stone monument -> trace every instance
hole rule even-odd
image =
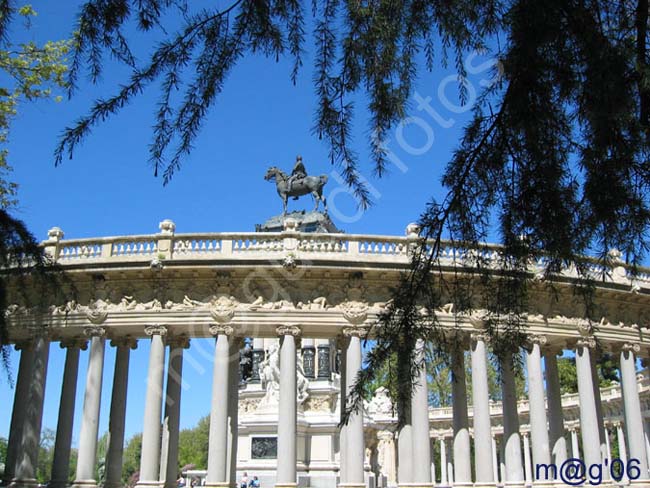
[[[277,192],[283,203],[283,210],[282,214],[271,217],[261,224],[256,225],[256,232],[279,232],[283,230],[285,219],[290,218],[297,222],[296,230],[300,232],[341,233],[336,227],[327,214],[327,204],[326,199],[323,195],[323,188],[328,180],[327,175],[314,176],[308,175],[301,156],[297,156],[291,175],[287,174],[276,166],[269,167],[265,175],[265,180],[275,182]],[[287,203],[289,196],[295,200],[305,195],[312,195],[315,204],[312,211],[301,210],[287,213]],[[323,204],[323,212],[319,211],[320,202]]]

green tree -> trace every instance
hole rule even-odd
[[[124,449],[123,456],[122,481],[125,486],[132,486],[133,482],[138,480],[133,478],[136,477],[139,472],[142,446],[142,434],[140,433],[134,435],[128,440]]]
[[[209,433],[209,415],[201,418],[194,428],[181,430],[179,438],[179,466],[193,465],[198,469],[207,469],[207,460]]]
[[[54,452],[54,446],[56,434],[54,430],[46,428],[41,432],[37,471],[36,475],[37,479],[40,483],[45,483],[51,479],[51,469]]]
[[[36,42],[19,43],[10,42],[9,21],[14,17],[20,17],[27,28],[31,25],[29,19],[37,16],[37,12],[28,4],[17,7],[13,6],[13,2],[3,2],[0,12],[0,34],[5,40],[0,51],[0,69],[6,76],[7,84],[0,88],[0,208],[12,208],[16,202],[16,185],[7,179],[11,170],[8,160],[6,145],[9,136],[11,123],[17,114],[20,105],[25,102],[52,98],[60,102],[60,95],[54,95],[53,89],[67,87],[65,76],[67,71],[66,56],[70,48],[70,40],[49,41],[39,46]]]
[[[422,244],[413,254],[413,264],[377,327],[377,341],[352,391],[357,406],[382,366],[395,355],[400,422],[420,365],[414,353],[418,339],[433,342],[444,360],[451,339],[437,323],[435,310],[444,303],[455,303],[458,313],[478,308],[488,311],[483,323],[497,357],[524,345],[526,298],[531,276],[525,271],[529,262],[542,262],[545,275],[572,264],[580,277],[590,280],[582,255],[591,253],[610,265],[612,248],[618,248],[627,262],[637,265],[646,254],[650,215],[650,74],[648,1],[464,0],[449,3],[420,0],[379,0],[371,2],[326,1],[313,3],[315,82],[316,98],[314,132],[329,145],[331,162],[339,168],[363,207],[370,204],[369,192],[358,172],[358,159],[351,136],[355,96],[365,95],[369,116],[368,140],[374,173],[384,175],[387,164],[386,136],[404,114],[418,72],[452,60],[459,72],[459,99],[468,101],[464,55],[472,50],[488,52],[498,61],[493,79],[474,100],[472,116],[442,176],[445,198],[432,200],[420,217]],[[70,155],[95,125],[121,109],[152,83],[162,82],[150,152],[155,175],[161,171],[165,183],[178,171],[232,67],[248,54],[293,58],[292,79],[303,63],[307,6],[299,0],[234,0],[228,7],[164,0],[87,0],[81,7],[70,73],[71,91],[85,66],[94,81],[99,81],[106,53],[131,68],[131,76],[112,97],[94,102],[87,115],[65,130],[55,154],[57,164]],[[502,245],[501,264],[508,272],[496,278],[476,280],[481,293],[469,293],[461,279],[440,287],[446,277],[435,271],[443,237],[481,249],[486,238],[495,235]],[[142,32],[157,31],[162,38],[145,63],[136,64],[125,29],[133,21]],[[596,319],[590,286],[578,288],[585,300],[585,318]],[[482,270],[480,251],[467,262]],[[178,26],[163,25],[168,18],[182,19]]]
[[[2,475],[4,475],[4,461],[6,458],[7,451],[8,441],[5,437],[0,437],[0,461],[1,459],[3,463],[2,465],[3,469],[2,470]]]
[[[577,373],[575,363],[575,358],[562,357],[557,360],[561,394],[574,393],[578,392]]]

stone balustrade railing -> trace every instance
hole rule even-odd
[[[409,251],[418,238],[411,225],[405,237],[366,235],[302,233],[293,231],[270,233],[249,232],[243,233],[197,233],[175,234],[172,221],[162,221],[160,227],[162,232],[157,234],[63,240],[63,232],[58,228],[50,229],[48,239],[42,243],[47,252],[61,265],[68,266],[131,263],[155,263],[210,260],[225,261],[242,259],[265,262],[276,260],[281,261],[288,257],[302,261],[333,260],[353,263],[409,265]],[[633,268],[620,261],[618,251],[612,251],[608,264],[588,257],[584,260],[587,272],[592,278],[602,282],[628,286],[635,290],[650,289],[650,268]],[[478,261],[481,265],[499,269],[502,265],[502,246],[487,244],[476,247],[468,247],[456,242],[442,241],[438,262],[441,267],[475,266]],[[545,259],[541,258],[529,265],[529,271],[534,275],[544,271]],[[571,268],[565,268],[560,275],[565,278],[578,278],[578,272]]]

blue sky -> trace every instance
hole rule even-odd
[[[210,112],[195,143],[195,149],[169,185],[163,188],[161,178],[154,178],[147,151],[157,96],[156,84],[131,105],[99,127],[60,168],[53,167],[53,149],[63,128],[86,111],[95,98],[112,94],[124,71],[109,68],[98,87],[82,83],[74,99],[60,103],[44,102],[22,105],[11,130],[9,148],[14,180],[20,185],[18,215],[39,239],[45,239],[48,229],[56,225],[64,230],[66,238],[155,233],[161,220],[168,218],[175,222],[177,232],[253,231],[256,224],[281,211],[281,203],[272,184],[262,179],[267,166],[277,165],[290,172],[296,155],[301,153],[309,174],[329,174],[330,181],[325,192],[329,200],[330,214],[338,227],[348,233],[403,235],[406,224],[417,219],[429,198],[442,195],[439,177],[454,148],[462,128],[469,118],[467,110],[458,106],[455,71],[439,69],[433,73],[422,72],[415,89],[421,100],[430,99],[426,108],[413,97],[408,119],[391,133],[388,147],[398,162],[382,180],[373,177],[367,149],[367,121],[360,96],[354,142],[361,159],[361,172],[371,185],[375,206],[361,214],[346,188],[337,182],[335,171],[327,161],[327,148],[311,131],[316,101],[312,84],[312,55],[308,51],[296,87],[290,82],[290,64],[256,57],[244,59],[228,78],[220,98]],[[186,355],[185,380],[189,387],[183,392],[181,427],[190,427],[209,411],[211,376],[211,341],[195,341]],[[39,14],[28,33],[16,30],[15,38],[39,41],[64,38],[70,35],[79,1],[54,2],[41,0],[31,2]],[[132,356],[126,428],[127,437],[141,430],[144,413],[144,390],[149,346],[144,339]],[[63,370],[64,352],[54,343],[51,348],[43,423],[44,428],[55,429]],[[100,432],[107,430],[115,351],[107,344]],[[490,60],[484,57],[467,57],[467,64],[475,67],[468,81],[478,91],[482,80],[489,79]],[[73,443],[78,440],[88,352],[81,354]],[[8,434],[12,401],[0,402],[0,437]],[[0,374],[0,398],[14,398],[4,374]],[[290,203],[290,209],[311,208],[311,199]],[[148,52],[146,41],[137,45],[141,53]],[[18,364],[18,354],[12,354],[13,368]]]

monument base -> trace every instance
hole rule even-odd
[[[337,233],[343,233],[334,224],[326,213],[315,211],[295,211],[283,215],[279,215],[271,217],[261,224],[256,224],[255,232],[281,232],[285,230],[284,224],[286,219],[292,219],[297,222],[295,230],[299,232]]]

